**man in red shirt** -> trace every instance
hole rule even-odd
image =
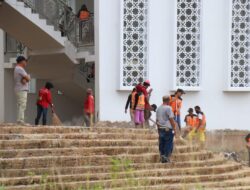
[[[47,116],[48,108],[50,105],[53,110],[52,98],[50,90],[55,87],[53,85],[53,84],[49,82],[47,82],[44,87],[39,90],[39,95],[37,103],[37,116],[35,120],[35,125],[38,125],[40,120],[41,116],[43,116],[43,120],[42,120],[43,125],[46,125],[47,123]]]
[[[87,127],[93,126],[94,120],[93,122],[94,117],[95,109],[94,111],[95,106],[93,93],[92,89],[87,89],[87,95],[86,99],[84,103],[84,120]]]

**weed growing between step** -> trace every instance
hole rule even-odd
[[[134,163],[130,160],[127,158],[118,158],[114,157],[110,159],[110,163],[111,167],[109,172],[111,175],[111,179],[109,180],[113,181],[108,185],[110,189],[111,188],[115,188],[120,179],[119,176],[120,173],[125,173],[124,180],[122,187],[127,188],[133,187],[133,188],[141,186],[146,186],[150,184],[148,180],[146,179],[139,182],[136,178],[135,173],[133,173],[137,170],[133,167]],[[39,180],[35,180],[36,175],[33,171],[28,173],[29,178],[28,183],[29,185],[33,185],[38,184],[39,188],[37,186],[31,189],[32,190],[63,189],[65,189],[62,184],[63,184],[63,181],[59,179],[55,180],[52,177],[52,180],[48,178],[48,174],[46,173],[45,172],[42,176],[41,175]],[[85,173],[86,177],[85,184],[73,190],[103,190],[107,188],[107,184],[97,183],[99,182],[93,184],[93,180],[92,182],[90,178],[91,173]],[[56,172],[52,175],[56,177],[56,176],[60,176],[60,173],[55,171]],[[0,186],[0,190],[4,190],[4,187]]]
[[[0,190],[5,190],[5,187],[1,185],[0,186]]]

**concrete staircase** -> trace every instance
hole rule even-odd
[[[163,164],[159,163],[157,132],[150,130],[126,128],[104,127],[95,127],[91,128],[73,127],[69,128],[59,127],[33,127],[1,126],[0,135],[0,189],[9,190],[38,190],[42,189],[59,190],[100,190],[104,189],[127,190],[143,190],[147,189],[168,190],[177,190],[224,189],[228,190],[233,189],[250,189],[250,169],[245,168],[240,164],[224,160],[224,159],[207,151],[203,151],[197,146],[188,146],[182,141],[176,139],[176,145],[172,159],[173,162],[169,164]]]

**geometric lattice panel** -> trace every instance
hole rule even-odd
[[[232,21],[231,44],[231,79],[230,83],[231,87],[249,87],[249,59],[250,57],[249,52],[250,38],[249,40],[250,28],[250,1],[248,0],[232,0]]]
[[[200,69],[201,65],[200,60],[201,62],[200,49],[200,32],[201,10],[201,0],[177,0],[177,48],[176,79],[176,86],[183,87],[200,87]]]
[[[123,57],[122,70],[123,71],[122,78],[122,86],[127,87],[134,86],[140,82],[143,82],[147,77],[147,16],[148,0],[123,0],[123,52],[122,59]]]

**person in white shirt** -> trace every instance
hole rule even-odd
[[[16,60],[17,64],[15,68],[14,73],[15,90],[17,102],[17,123],[22,125],[25,124],[25,112],[27,105],[27,96],[28,94],[30,77],[25,70],[25,68],[27,64],[27,59],[23,56],[18,56]]]

